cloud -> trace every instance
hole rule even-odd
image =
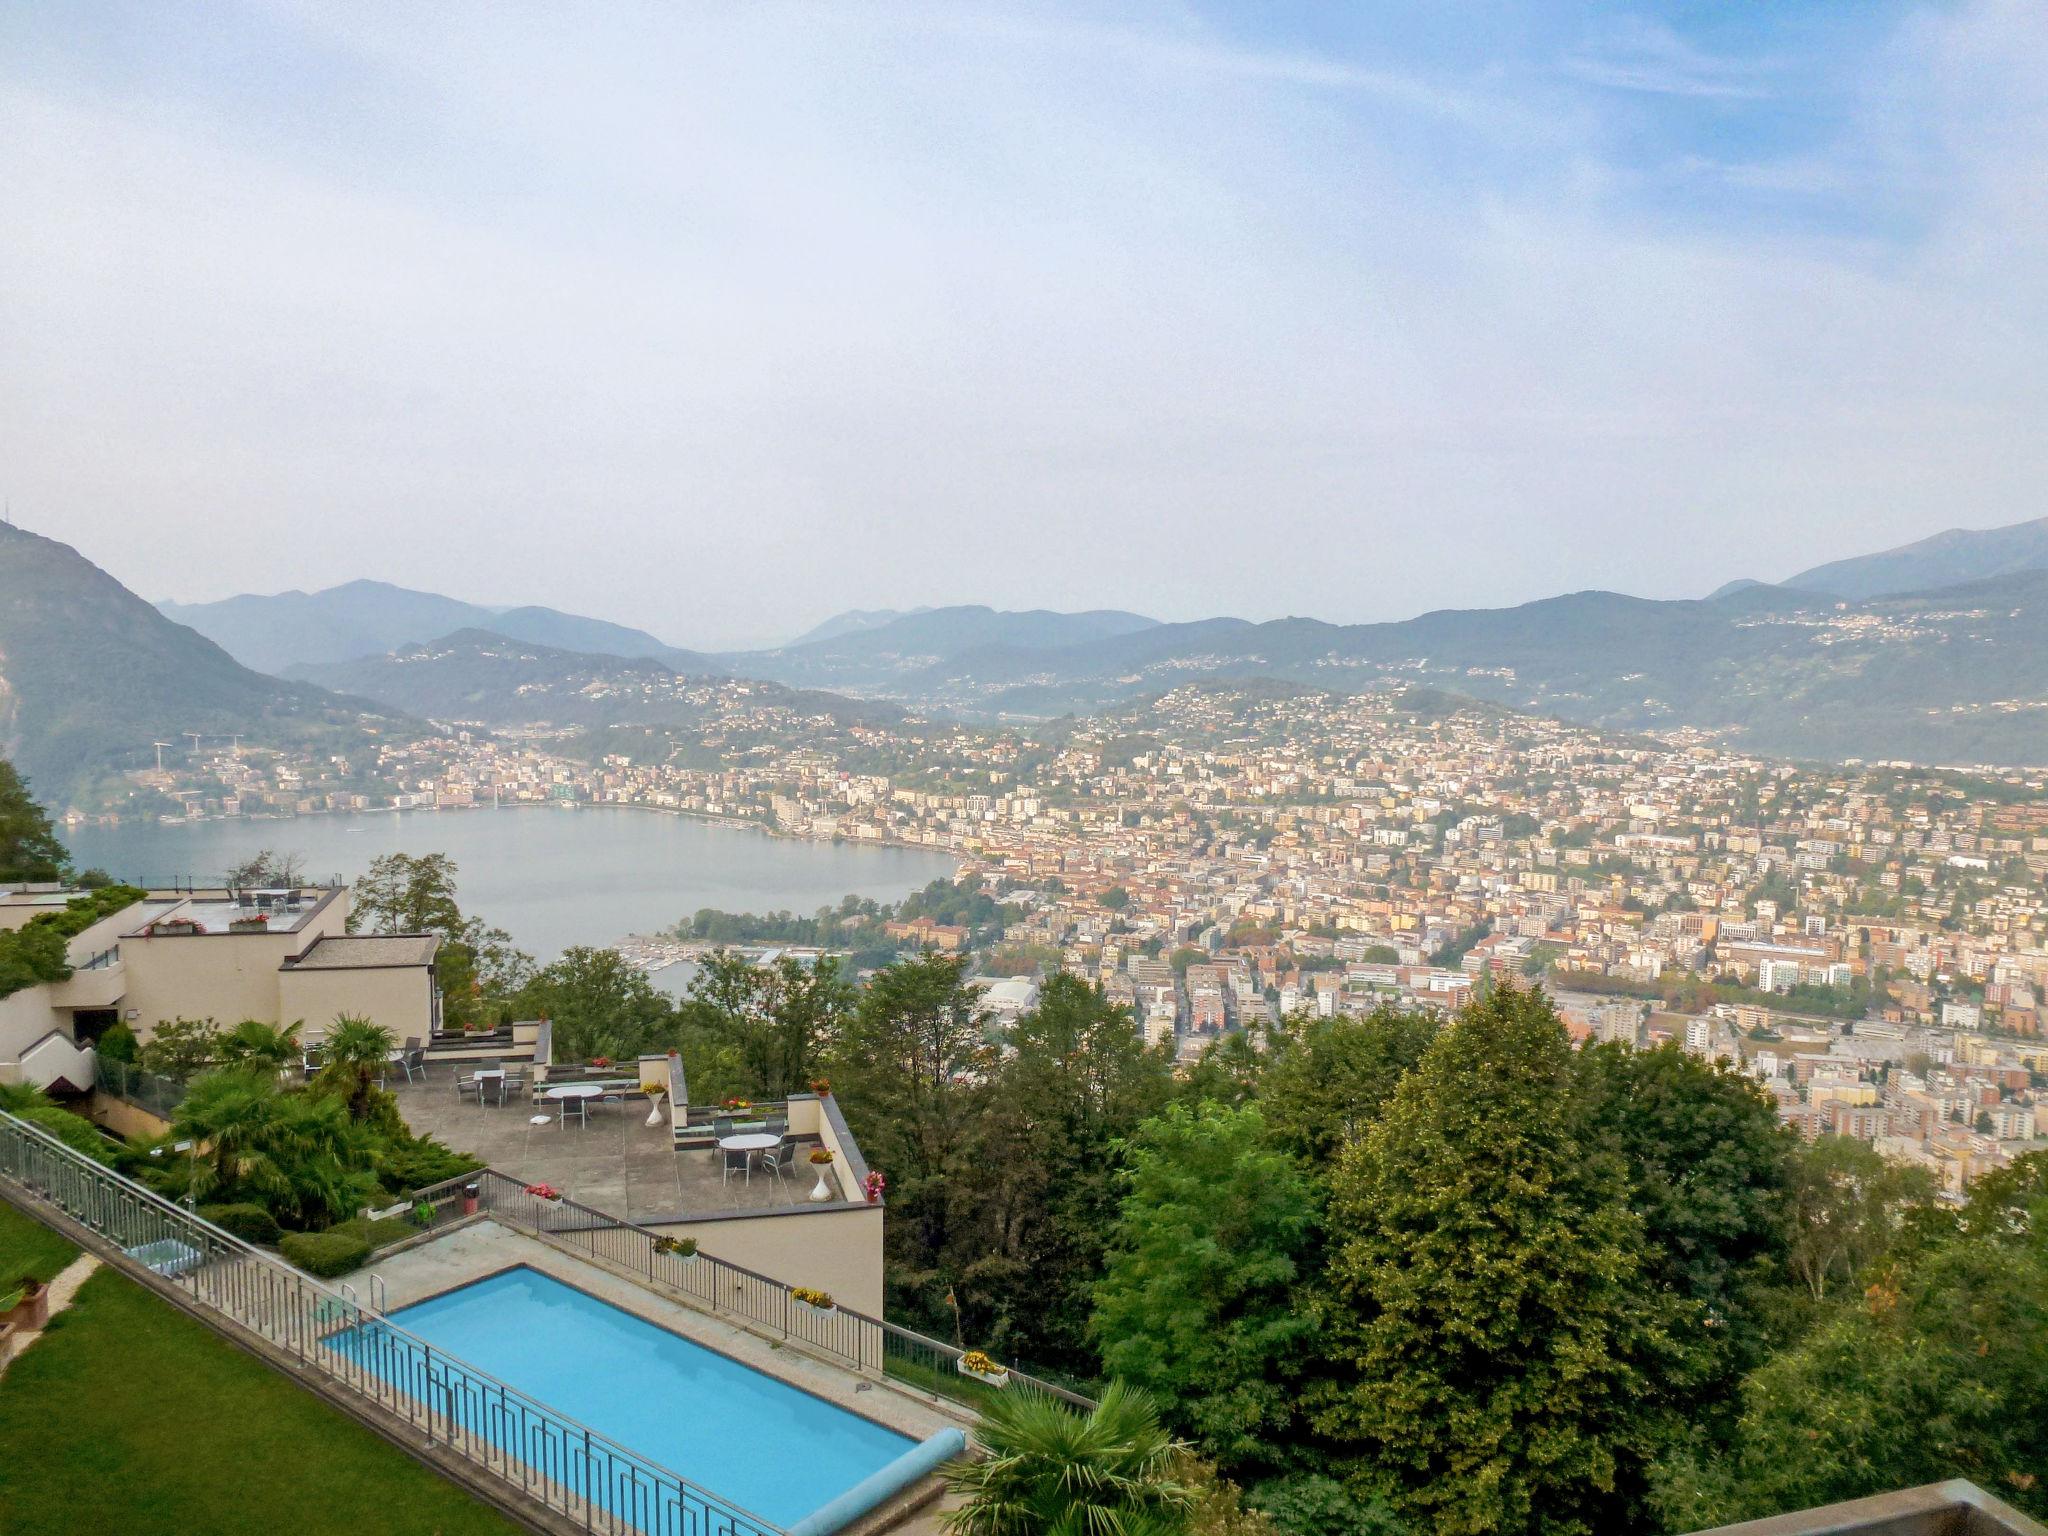
[[[1770,93],[1766,82],[1776,66],[1769,60],[1746,60],[1712,54],[1685,40],[1668,26],[1639,18],[1624,18],[1603,37],[1565,57],[1562,68],[1578,80],[1613,89],[1657,95],[1724,100],[1757,99]]]
[[[1667,595],[1788,571],[1946,526],[2038,516],[2048,362],[2040,290],[2044,26],[2006,4],[1929,16],[1831,55],[1822,92],[1805,56],[1760,39],[1755,84],[1847,103],[1796,140],[1696,138],[1686,99],[1559,71],[1547,35],[1519,52],[1309,40],[1178,15],[759,5],[671,11],[307,7],[197,25],[174,11],[139,10],[109,51],[61,39],[0,63],[0,483],[25,524],[69,539],[152,596],[207,597],[376,576],[484,601],[539,601],[636,623],[679,643],[720,646],[793,633],[834,609],[959,602],[1366,619],[1600,585]],[[1732,83],[1747,78],[1717,53],[1646,30],[1605,35],[1594,56]]]

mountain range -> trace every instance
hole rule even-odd
[[[1953,529],[1889,550],[1825,563],[1787,578],[1781,586],[1855,599],[1930,590],[1963,582],[2048,569],[2048,516],[1998,528],[1981,530]]]
[[[217,739],[237,734],[272,743],[333,739],[339,747],[360,741],[364,728],[391,730],[408,724],[388,708],[248,669],[206,637],[168,618],[67,545],[0,522],[0,753],[15,761],[42,800],[60,806],[81,797],[100,776],[150,764],[157,740],[182,749],[187,732]]]
[[[684,669],[705,670],[706,658],[668,645],[645,631],[539,606],[493,608],[373,580],[358,580],[312,593],[246,594],[210,603],[159,602],[158,607],[168,617],[203,634],[249,668],[282,675],[294,667],[348,661],[473,628],[564,650],[627,657],[656,657]]]

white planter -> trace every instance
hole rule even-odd
[[[814,1316],[821,1318],[828,1317],[835,1311],[837,1307],[820,1307],[808,1302],[795,1299],[794,1304],[800,1309]]]
[[[1009,1369],[1003,1369],[993,1372],[982,1372],[976,1371],[967,1366],[963,1359],[956,1358],[955,1364],[957,1372],[964,1377],[981,1382],[989,1386],[1000,1389],[1006,1387],[1011,1379]]]
[[[663,1121],[660,1094],[650,1095],[650,1112],[645,1122],[646,1127],[658,1127]]]
[[[827,1180],[827,1171],[830,1165],[820,1165],[818,1180],[808,1197],[811,1201],[818,1202],[828,1201],[833,1198],[833,1192]]]

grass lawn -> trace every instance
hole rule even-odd
[[[10,1289],[15,1281],[25,1276],[47,1283],[77,1255],[77,1248],[51,1229],[23,1214],[6,1201],[0,1201],[0,1290]]]
[[[281,1531],[306,1536],[465,1536],[518,1530],[483,1504],[123,1276],[101,1268],[40,1340],[13,1362],[0,1389],[0,1532],[7,1536],[116,1532],[122,1536],[274,1536]],[[0,1231],[0,1273],[17,1263],[26,1248],[10,1224]]]

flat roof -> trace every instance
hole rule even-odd
[[[296,970],[316,969],[335,970],[426,966],[433,962],[441,942],[439,936],[431,934],[327,936],[317,940],[302,954],[285,962],[285,968]]]
[[[266,920],[259,931],[271,934],[289,934],[301,929],[338,894],[339,887],[305,887],[294,890],[216,890],[185,894],[153,892],[147,900],[153,906],[162,905],[133,936],[150,937],[153,926],[174,920],[188,920],[198,925],[201,934],[220,935],[238,932],[232,926],[236,921],[261,917]]]

